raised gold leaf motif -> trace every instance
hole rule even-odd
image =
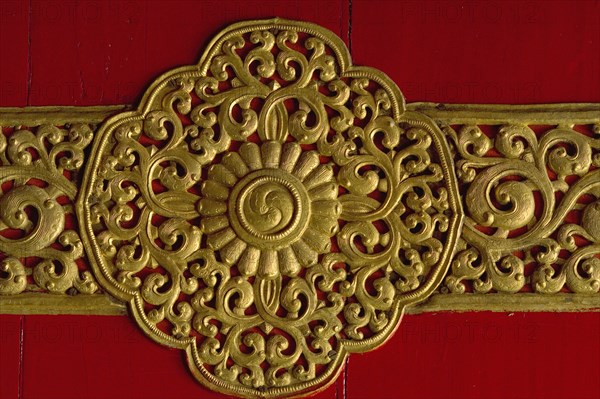
[[[185,350],[191,372],[202,384],[220,392],[245,397],[294,397],[322,389],[336,378],[348,354],[373,350],[393,334],[404,311],[475,310],[600,310],[600,104],[496,105],[406,104],[397,86],[380,71],[352,65],[345,44],[331,32],[308,23],[277,19],[234,24],[216,36],[197,65],[178,68],[161,76],[149,88],[138,107],[44,107],[0,110],[0,313],[45,313],[124,314],[124,303],[140,328],[159,344]]]
[[[114,296],[130,302],[135,317],[150,336],[162,344],[186,349],[194,376],[215,389],[247,396],[281,396],[315,389],[334,379],[349,352],[370,350],[384,341],[397,326],[404,307],[428,296],[443,278],[461,225],[457,187],[442,133],[427,117],[405,111],[401,93],[385,75],[372,69],[353,67],[343,43],[329,32],[310,24],[276,20],[235,25],[216,37],[198,66],[181,68],[160,78],[149,90],[137,111],[113,117],[99,133],[78,210],[94,256],[93,265],[101,284]]]
[[[0,136],[0,234],[0,250],[3,255],[0,259],[0,295],[16,295],[28,289],[28,274],[33,276],[32,285],[37,289],[62,294],[72,291],[89,294],[96,292],[98,287],[89,270],[80,272],[77,263],[85,254],[78,230],[65,225],[66,219],[75,217],[73,203],[78,192],[77,177],[83,165],[84,151],[93,138],[93,125],[77,123],[60,128],[49,124],[43,124],[34,129],[17,126],[6,126]],[[24,257],[28,258],[27,267],[23,262]]]

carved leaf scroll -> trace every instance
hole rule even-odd
[[[479,293],[497,292],[512,293],[528,290],[545,294],[568,292],[583,294],[597,294],[600,289],[600,170],[600,125],[530,125],[513,123],[491,126],[481,126],[473,124],[444,128],[456,149],[456,164],[459,186],[465,194],[464,200],[467,217],[458,247],[459,251],[444,282],[444,288],[450,292],[461,293],[468,291]]]
[[[76,293],[91,294],[98,291],[98,287],[90,271],[85,269],[84,249],[75,220],[74,202],[78,191],[77,185],[84,161],[84,150],[92,142],[94,125],[83,123],[74,123],[61,126],[42,124],[33,128],[25,126],[3,126],[0,135],[0,295],[13,295],[28,291],[42,291],[55,294]]]
[[[468,298],[478,310],[488,303],[509,302],[529,306],[511,298],[527,297],[545,305],[577,302],[592,309],[600,290],[600,140],[598,104],[566,104],[533,106],[459,105],[416,103],[407,105],[395,84],[378,70],[352,65],[344,43],[329,31],[312,24],[275,19],[234,24],[216,36],[198,64],[166,72],[151,85],[136,111],[124,112],[122,107],[2,109],[0,113],[0,295],[3,305],[34,291],[45,298],[88,293],[85,299],[106,299],[100,290],[129,305],[131,314],[145,334],[164,345],[185,350],[193,376],[214,390],[245,397],[296,396],[322,389],[335,378],[349,353],[369,351],[384,342],[395,330],[405,307],[434,295],[431,309]],[[543,295],[566,293],[554,303]]]
[[[405,110],[403,97],[393,82],[377,70],[352,66],[345,45],[329,31],[307,23],[273,20],[238,24],[227,29],[214,40],[198,65],[181,68],[162,76],[150,88],[137,111],[116,116],[105,124],[94,147],[77,213],[85,226],[85,239],[92,249],[94,271],[103,287],[113,295],[130,303],[133,314],[143,329],[157,342],[186,350],[193,374],[202,382],[220,391],[251,397],[287,396],[322,387],[335,377],[348,353],[369,350],[382,343],[396,328],[404,307],[428,296],[440,282],[447,268],[460,226],[460,205],[450,157],[440,130],[425,116]]]

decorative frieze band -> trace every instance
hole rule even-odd
[[[335,379],[348,353],[368,351],[382,344],[397,327],[402,313],[447,310],[575,311],[600,309],[600,104],[494,105],[406,104],[398,87],[380,71],[352,65],[345,45],[335,34],[313,24],[275,19],[234,24],[214,38],[199,64],[167,72],[152,84],[137,107],[48,107],[0,110],[0,313],[41,313],[124,314],[126,308],[145,333],[161,344],[186,350],[193,376],[216,391],[248,397],[290,396],[319,390]]]

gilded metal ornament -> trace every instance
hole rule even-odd
[[[296,396],[322,389],[336,378],[347,355],[379,347],[397,329],[402,312],[453,309],[579,310],[600,308],[600,105],[491,106],[406,103],[398,87],[379,70],[354,66],[342,41],[332,33],[313,24],[275,19],[234,24],[214,38],[198,65],[179,68],[160,76],[149,88],[136,110],[117,107],[0,109],[0,311],[12,313],[53,313],[52,305],[69,313],[123,313],[123,303],[146,334],[163,345],[185,350],[192,373],[203,384],[220,392],[246,397]]]
[[[463,293],[467,290],[478,293],[498,292],[503,293],[517,293],[526,288],[536,293],[554,294],[566,291],[579,294],[598,294],[600,289],[600,251],[598,229],[600,225],[600,106],[582,104],[577,107],[570,105],[554,105],[552,113],[528,107],[529,113],[518,120],[514,117],[493,115],[494,106],[488,106],[490,115],[482,115],[475,121],[454,114],[457,119],[438,123],[453,145],[455,166],[467,216],[451,268],[441,288],[453,293]],[[426,106],[421,109],[434,117],[441,113]],[[575,107],[579,114],[572,113]]]
[[[311,391],[336,377],[348,352],[366,351],[380,345],[396,327],[405,305],[426,298],[440,282],[447,269],[461,223],[459,196],[449,153],[437,126],[421,115],[405,111],[401,93],[386,76],[372,69],[353,67],[342,41],[315,25],[282,21],[268,21],[233,25],[214,40],[199,65],[180,69],[161,77],[150,88],[138,110],[109,119],[98,135],[77,207],[85,239],[92,251],[94,272],[111,295],[130,303],[133,315],[151,337],[162,344],[185,349],[194,375],[205,384],[222,391],[249,396],[280,396]]]

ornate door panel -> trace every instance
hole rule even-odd
[[[122,105],[137,104],[151,81],[177,66],[195,64],[214,35],[228,25],[244,20],[277,17],[312,22],[327,28],[341,38],[350,51],[354,65],[368,65],[384,72],[397,84],[408,103],[424,102],[466,104],[600,103],[600,3],[596,1],[563,2],[395,1],[338,0],[334,1],[198,1],[149,2],[92,1],[52,2],[7,0],[0,3],[0,107]],[[523,305],[516,305],[508,291],[533,291],[535,265],[525,266],[517,287],[478,273],[442,283],[439,295],[452,295],[452,304],[408,308],[397,332],[379,349],[345,359],[341,373],[330,386],[315,395],[319,398],[600,398],[600,312],[554,312],[574,309],[570,303],[538,298]],[[202,386],[189,373],[183,352],[155,344],[137,328],[121,306],[106,306],[95,315],[69,315],[69,302],[59,298],[51,301],[45,313],[62,315],[7,315],[0,311],[0,398],[227,398]],[[491,296],[502,295],[482,305],[462,299],[460,291],[478,291],[477,285]],[[479,127],[487,137],[493,137],[498,122]],[[443,119],[446,108],[442,103],[428,111]],[[448,122],[446,129],[460,129],[460,122]],[[512,276],[510,265],[498,271]],[[597,286],[589,301],[597,304]],[[15,238],[12,231],[2,231],[4,237]],[[567,292],[572,288],[561,285],[556,291]],[[69,292],[82,291],[85,281]],[[78,268],[90,267],[80,262]]]

